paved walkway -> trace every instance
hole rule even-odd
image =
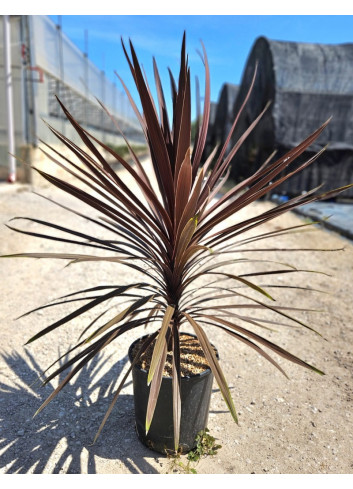
[[[328,229],[332,230],[349,239],[353,240],[353,201],[345,203],[341,202],[325,201],[315,202],[310,204],[304,205],[294,210],[295,213],[319,222]],[[271,199],[273,202],[279,204],[289,199],[285,196],[281,196],[273,195]]]
[[[297,213],[314,220],[320,221],[326,227],[335,231],[349,239],[353,239],[353,203],[320,202],[315,202],[317,203],[307,204],[296,210]]]

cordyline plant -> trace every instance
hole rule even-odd
[[[227,219],[315,161],[323,150],[284,176],[283,171],[314,142],[327,125],[328,121],[277,161],[270,159],[250,177],[233,187],[220,198],[216,198],[228,179],[230,162],[240,146],[263,115],[265,108],[226,155],[233,131],[252,90],[256,74],[255,68],[252,84],[222,148],[215,149],[206,162],[202,161],[210,114],[210,81],[207,57],[203,44],[201,57],[205,68],[205,86],[203,114],[199,121],[194,144],[191,149],[191,107],[190,74],[183,35],[178,84],[170,73],[173,113],[170,121],[156,63],[153,58],[155,82],[158,99],[158,111],[131,42],[129,56],[123,41],[122,46],[141,100],[141,114],[123,81],[121,81],[141,125],[150,150],[152,175],[148,175],[123,134],[134,164],[129,163],[79,125],[63,104],[59,102],[66,116],[86,146],[87,152],[50,126],[51,131],[80,161],[80,166],[48,146],[56,156],[44,152],[48,158],[66,171],[69,179],[64,180],[35,168],[38,173],[55,186],[82,201],[100,214],[97,218],[65,208],[102,228],[113,237],[102,239],[50,222],[24,217],[17,217],[66,234],[67,238],[11,228],[25,234],[85,247],[92,252],[102,250],[106,254],[44,253],[23,253],[9,256],[62,259],[74,263],[100,261],[123,265],[141,273],[145,281],[123,285],[101,285],[69,294],[44,307],[84,300],[88,302],[37,333],[27,343],[33,342],[90,310],[112,299],[127,299],[131,304],[97,327],[97,323],[112,307],[97,316],[81,336],[78,344],[68,351],[74,355],[45,379],[45,384],[71,366],[71,371],[36,412],[40,412],[87,362],[127,331],[149,324],[156,324],[156,331],[147,336],[120,384],[95,438],[99,435],[132,368],[150,344],[155,342],[148,378],[150,389],[146,421],[146,432],[150,427],[162,379],[167,351],[172,350],[172,378],[174,433],[175,449],[179,444],[181,403],[180,398],[181,369],[179,332],[184,324],[192,326],[232,416],[237,421],[236,412],[226,380],[206,332],[209,325],[215,326],[255,350],[285,374],[282,368],[263,348],[268,349],[284,358],[321,374],[321,371],[251,330],[251,326],[264,326],[277,322],[242,315],[235,301],[229,303],[230,298],[246,299],[248,308],[269,310],[312,331],[310,326],[288,314],[289,309],[271,305],[272,296],[263,288],[251,281],[252,276],[266,276],[269,272],[238,275],[233,271],[224,272],[224,267],[240,262],[252,262],[244,257],[229,258],[231,253],[246,253],[244,245],[298,230],[307,224],[260,234],[246,238],[245,233],[303,204],[332,197],[348,187],[321,194],[314,189],[260,214],[235,224],[225,223]],[[140,192],[129,187],[111,167],[99,148],[104,150],[128,171]],[[210,281],[198,289],[195,281],[201,277]],[[73,177],[85,185],[86,191],[70,182]],[[243,288],[253,290],[259,298],[248,295]],[[214,257],[228,257],[216,261]],[[275,272],[288,273],[288,269]]]

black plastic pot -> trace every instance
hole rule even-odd
[[[172,377],[163,377],[154,415],[148,434],[145,433],[145,422],[148,399],[150,388],[147,384],[147,371],[135,365],[132,371],[134,397],[136,430],[139,438],[146,446],[153,450],[164,454],[174,450],[173,414],[172,395]],[[207,425],[213,378],[212,370],[208,369],[199,374],[181,378],[181,419],[179,447],[182,453],[186,453],[196,447],[195,440],[198,432],[205,429]],[[131,363],[133,359],[132,354],[134,346],[141,338],[133,343],[129,349],[129,357]],[[180,333],[190,336],[195,336],[187,333]]]

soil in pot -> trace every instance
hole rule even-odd
[[[207,428],[207,423],[213,379],[213,375],[196,336],[181,332],[180,337],[181,379],[181,421],[179,446],[182,453],[186,453],[195,447],[195,440],[198,432]],[[139,439],[148,447],[163,454],[174,451],[173,413],[172,396],[172,352],[168,352],[159,395],[154,415],[149,432],[145,434],[145,422],[148,398],[150,388],[147,384],[148,371],[153,351],[154,341],[132,370],[133,380],[136,428]],[[129,350],[129,357],[131,362],[145,337],[133,343]]]

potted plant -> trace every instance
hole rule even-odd
[[[122,42],[123,49],[140,97],[142,113],[137,107],[123,81],[124,88],[141,124],[151,155],[152,174],[148,173],[125,138],[133,164],[128,163],[111,148],[98,140],[79,124],[59,100],[63,111],[88,150],[83,150],[50,126],[52,131],[80,162],[76,163],[54,151],[46,155],[68,173],[66,180],[35,169],[43,177],[52,184],[90,206],[101,217],[83,216],[115,238],[100,239],[54,223],[26,218],[51,230],[54,234],[36,233],[9,226],[16,231],[45,239],[54,239],[68,244],[69,253],[23,253],[9,256],[62,259],[74,263],[101,261],[122,265],[141,274],[142,281],[120,285],[95,285],[63,297],[61,302],[89,301],[48,326],[29,339],[29,344],[94,308],[114,299],[116,309],[109,308],[110,318],[107,322],[101,313],[85,332],[84,337],[70,352],[72,357],[46,377],[45,384],[71,366],[71,371],[37,411],[43,409],[83,366],[112,342],[118,342],[121,335],[146,325],[156,325],[153,333],[138,339],[129,349],[131,365],[118,388],[96,436],[100,433],[131,370],[134,376],[136,421],[139,437],[154,450],[190,450],[197,433],[206,427],[213,375],[233,418],[237,422],[236,410],[215,349],[208,336],[209,325],[219,328],[226,334],[254,349],[284,373],[280,365],[268,354],[266,349],[319,374],[323,372],[255,332],[252,327],[265,325],[261,318],[245,317],[237,307],[236,299],[245,299],[258,310],[269,310],[310,330],[310,326],[273,305],[271,294],[246,276],[235,273],[230,266],[237,262],[243,245],[259,240],[274,239],[283,229],[247,238],[248,232],[298,206],[336,195],[347,187],[320,194],[314,189],[255,216],[233,224],[225,221],[230,217],[312,163],[323,151],[283,175],[283,171],[312,144],[325,128],[328,121],[283,157],[267,160],[255,174],[217,198],[227,180],[231,161],[239,147],[258,122],[267,108],[262,111],[235,145],[226,153],[237,121],[251,93],[256,74],[255,68],[252,84],[223,147],[214,150],[204,163],[202,159],[207,133],[210,108],[210,78],[206,51],[201,55],[205,68],[205,86],[203,116],[199,117],[195,140],[191,148],[191,105],[190,72],[183,35],[180,68],[178,81],[170,72],[173,112],[170,120],[157,66],[153,59],[159,112],[130,41],[130,55]],[[111,167],[103,155],[103,149],[128,172],[136,184],[136,189],[131,188]],[[75,244],[86,247],[87,253],[72,253],[71,248]],[[193,329],[194,335],[183,334],[186,324]],[[127,308],[119,308],[120,299],[129,301]],[[57,230],[67,237],[54,235]],[[198,371],[192,368],[201,361]]]

